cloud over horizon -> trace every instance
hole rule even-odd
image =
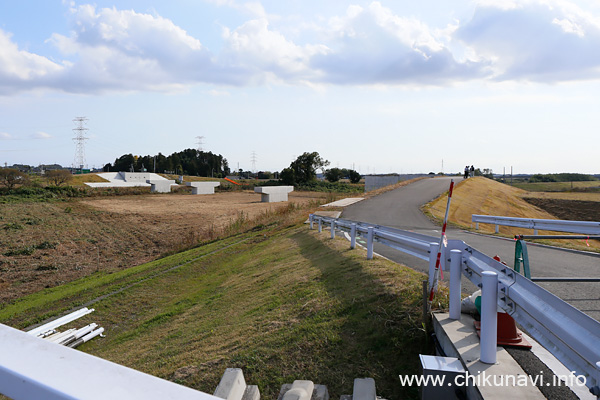
[[[365,6],[349,5],[345,14],[331,16],[322,24],[304,20],[295,30],[308,32],[313,39],[311,43],[301,43],[296,36],[287,36],[272,23],[273,18],[259,2],[240,4],[230,0],[214,0],[216,6],[225,5],[238,10],[250,19],[237,26],[222,28],[222,47],[215,54],[172,20],[157,15],[84,4],[70,9],[70,34],[53,33],[46,43],[59,51],[64,59],[60,61],[19,48],[11,34],[0,29],[0,95],[47,89],[72,93],[97,93],[115,91],[178,91],[197,84],[236,86],[252,86],[269,84],[310,85],[429,85],[442,86],[475,80],[502,81],[513,80],[551,83],[600,78],[600,18],[569,2],[560,0],[494,1],[479,2],[471,19],[464,21],[449,20],[445,26],[432,27],[417,18],[399,15],[376,0]]]

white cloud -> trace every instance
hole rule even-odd
[[[488,1],[479,5],[472,19],[457,30],[455,37],[461,40],[481,57],[489,60],[493,63],[497,78],[503,80],[525,80],[551,82],[588,79],[598,79],[600,75],[600,23],[598,18],[584,11],[572,3],[558,0],[529,0],[518,3],[518,6],[506,7],[503,1]]]
[[[0,132],[0,140],[9,140],[13,139],[12,135],[11,135],[8,133],[4,132]]]
[[[384,7],[378,2],[373,2],[366,8],[350,5],[345,16],[331,18],[327,28],[323,32],[331,49],[328,53],[315,56],[311,64],[324,72],[324,80],[345,84],[410,83],[442,84],[454,80],[466,80],[479,78],[485,74],[485,64],[480,65],[468,60],[461,62],[457,61],[443,40],[448,34],[442,30],[435,31],[419,20],[396,15],[389,9]]]
[[[44,57],[19,49],[17,45],[11,41],[11,35],[5,32],[0,29],[0,93],[10,93],[16,91],[46,84],[54,76],[63,70],[63,67],[55,63]]]
[[[249,21],[233,31],[224,30],[223,35],[225,42],[224,49],[219,58],[219,63],[224,66],[241,69],[253,80],[263,81],[273,78],[292,82],[311,78],[315,72],[310,70],[308,65],[311,57],[317,54],[326,54],[328,50],[324,45],[313,45],[299,46],[288,40],[280,33],[269,29],[269,22],[263,18]]]
[[[160,90],[179,87],[183,84],[200,80],[203,75],[207,75],[211,65],[210,55],[198,40],[189,35],[170,20],[157,16],[137,13],[133,11],[104,8],[99,10],[89,4],[73,9],[73,33],[68,37],[55,33],[49,41],[66,55],[75,54],[77,59],[71,66],[67,84],[72,86],[71,90],[76,91],[78,87],[85,91],[95,88],[101,89],[155,89]]]
[[[53,136],[45,132],[41,131],[37,132],[30,136],[34,139],[40,139],[44,140],[47,139],[51,139]]]
[[[8,34],[0,29],[0,94],[9,94],[24,90],[47,89],[87,93],[107,91],[179,91],[195,84],[206,83],[217,85],[257,85],[273,83],[300,84],[315,87],[325,84],[362,85],[446,85],[478,79],[521,80],[552,82],[581,79],[599,79],[600,73],[600,19],[567,1],[559,0],[484,0],[479,2],[472,18],[465,22],[450,20],[446,26],[431,27],[417,18],[400,15],[376,1],[364,6],[350,5],[344,14],[317,21],[304,20],[297,16],[282,18],[268,13],[260,2],[227,0],[206,0],[216,5],[230,7],[252,18],[236,27],[223,27],[221,52],[213,55],[201,42],[172,21],[159,15],[87,5],[76,6],[68,0],[63,3],[70,6],[71,34],[53,34],[46,43],[56,47],[66,59],[59,62],[20,49]],[[284,19],[289,26],[273,27]]]

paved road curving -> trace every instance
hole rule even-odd
[[[436,237],[441,234],[441,228],[421,213],[420,206],[435,198],[449,189],[450,178],[432,178],[425,179],[349,206],[344,209],[341,218],[373,223],[417,232]],[[600,277],[600,257],[569,251],[535,245],[528,245],[531,272],[533,277]],[[600,321],[600,283],[540,283],[540,285],[595,319]],[[481,235],[461,230],[449,228],[447,233],[448,239],[459,239],[490,256],[499,255],[503,261],[512,266],[514,259],[514,241],[505,239]],[[376,243],[375,251],[384,256],[424,272],[428,271],[428,262]],[[468,291],[474,290],[474,286],[467,284],[463,278],[463,287]],[[463,178],[454,178],[456,183]]]

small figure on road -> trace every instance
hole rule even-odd
[[[467,166],[469,165],[465,166],[464,173],[464,179],[467,179],[469,176],[469,166]]]
[[[470,170],[470,176],[473,177],[474,177],[474,172],[475,170],[473,165],[471,165]]]

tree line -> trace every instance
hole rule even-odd
[[[529,180],[530,183],[541,182],[568,182],[591,181],[595,181],[599,179],[591,175],[575,173],[559,173],[557,174],[535,174],[530,177]]]
[[[108,172],[112,171],[115,172],[121,171],[126,172],[148,172],[210,177],[215,177],[219,178],[224,177],[230,173],[228,162],[222,155],[209,152],[205,152],[194,149],[186,149],[167,156],[160,153],[154,156],[135,156],[132,154],[126,154],[116,159],[113,164],[109,163],[103,167],[103,171]]]

